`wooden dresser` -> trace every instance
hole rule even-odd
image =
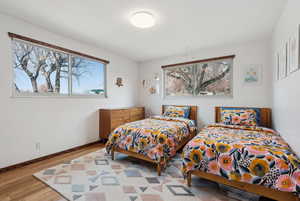
[[[99,112],[99,121],[100,131],[99,135],[101,140],[105,140],[108,139],[109,134],[117,127],[121,125],[126,123],[140,120],[145,118],[145,111],[144,107],[131,107],[133,108],[119,109],[100,109]]]

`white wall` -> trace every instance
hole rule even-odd
[[[140,88],[140,104],[145,105],[147,110],[155,114],[160,114],[160,109],[162,104],[173,104],[194,105],[198,105],[198,125],[202,127],[205,124],[214,122],[214,106],[243,106],[266,107],[271,107],[271,95],[272,97],[271,88],[272,75],[269,60],[269,51],[270,43],[266,40],[260,40],[242,44],[199,50],[186,56],[174,56],[167,58],[146,62],[140,64],[140,84],[142,79],[153,79],[155,73],[159,73],[160,77],[162,78],[162,72],[161,67],[162,65],[171,64],[188,61],[229,55],[234,54],[236,55],[233,67],[234,70],[233,75],[233,98],[219,97],[182,97],[162,98],[162,93],[153,95],[150,95],[147,89]],[[242,82],[242,78],[243,68],[250,64],[262,64],[263,68],[263,80],[260,86],[245,86]],[[162,79],[160,80],[160,93],[162,90]]]
[[[272,57],[274,72],[273,97],[273,112],[274,126],[288,142],[297,153],[300,156],[300,135],[299,137],[300,126],[299,122],[300,118],[299,113],[300,115],[300,88],[299,90],[300,82],[300,70],[292,74],[288,75],[288,77],[283,80],[277,81],[275,78],[276,67],[275,66],[275,56],[276,52],[282,48],[284,44],[288,39],[290,35],[295,33],[298,24],[300,24],[300,14],[299,10],[300,6],[300,0],[289,0],[284,10],[282,15],[279,20],[273,34],[272,43]]]
[[[63,37],[47,31],[22,21],[0,14],[0,102],[0,168],[8,166],[42,156],[50,154],[98,140],[98,116],[97,109],[107,107],[123,107],[132,106],[137,103],[138,91],[137,85],[138,68],[137,63],[126,58],[98,48],[72,40],[67,37]],[[11,85],[13,78],[12,67],[11,44],[7,32],[15,33],[31,37],[35,39],[43,41],[109,60],[110,62],[107,68],[108,99],[90,98],[12,98],[11,95],[12,90]],[[124,86],[119,88],[114,84],[116,76],[124,78]],[[35,145],[38,141],[41,145],[41,149],[39,154],[35,149]]]

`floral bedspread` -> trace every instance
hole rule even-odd
[[[106,144],[106,149],[109,154],[113,146],[129,151],[135,152],[147,156],[152,159],[158,161],[163,158],[173,157],[176,153],[176,146],[186,137],[196,129],[195,125],[193,120],[183,118],[179,118],[159,116],[155,116],[155,117],[125,124],[115,129],[110,135],[107,143]]]
[[[198,170],[225,177],[226,179],[261,185],[283,191],[293,192],[299,195],[300,191],[300,160],[293,152],[289,146],[282,138],[282,137],[273,130],[260,127],[254,127],[236,126],[220,124],[213,124],[205,128],[185,146],[183,153],[183,172],[186,173],[191,170]]]

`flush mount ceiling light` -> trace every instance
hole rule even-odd
[[[155,25],[155,20],[153,14],[150,13],[145,11],[138,11],[140,12],[136,12],[131,16],[130,20],[131,24],[139,28],[149,28]]]

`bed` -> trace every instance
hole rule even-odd
[[[182,170],[186,177],[188,186],[191,186],[191,179],[193,175],[250,192],[273,199],[286,201],[295,200],[299,200],[300,186],[300,160],[278,133],[271,129],[271,110],[267,108],[242,108],[216,107],[216,123],[209,125],[201,130],[184,148],[182,158],[183,162]],[[222,111],[228,111],[235,108],[235,111],[250,110],[258,112],[260,120],[259,125],[239,125],[229,124],[226,120],[235,121],[240,121],[234,115],[228,118],[228,116],[222,117]],[[248,116],[241,112],[240,115]]]
[[[106,147],[107,152],[111,154],[113,161],[115,152],[118,152],[126,154],[130,156],[156,164],[156,168],[158,175],[161,175],[161,171],[166,165],[169,159],[175,155],[177,151],[183,147],[186,143],[194,137],[196,133],[197,111],[197,106],[170,106],[162,105],[162,114],[166,114],[166,108],[174,107],[179,108],[189,108],[189,112],[186,118],[169,116],[156,116],[142,120],[125,124],[116,128],[110,135]]]

